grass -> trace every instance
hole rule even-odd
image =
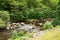
[[[34,40],[60,40],[60,29],[59,28],[56,28],[52,29],[52,30],[47,32],[42,35],[36,36],[38,37],[31,39]]]
[[[60,25],[57,25],[56,28],[60,28]]]

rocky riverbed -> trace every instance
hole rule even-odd
[[[38,25],[41,25],[39,26],[37,26],[33,24],[26,24],[22,22],[23,23],[13,23],[8,25],[7,29],[9,30],[10,29],[14,29],[18,31],[23,30],[27,32],[37,32],[41,30],[43,28],[40,27],[42,24],[41,23]]]
[[[12,23],[8,25],[7,26],[6,28],[2,29],[0,29],[0,40],[6,40],[11,37],[14,30],[18,31],[22,30],[27,33],[29,33],[34,32],[35,34],[31,36],[34,38],[39,35],[43,35],[44,33],[45,32],[41,31],[43,29],[43,25],[46,20],[44,20],[40,22],[35,21],[31,22],[24,23],[26,22],[14,23]]]
[[[33,24],[26,24],[22,22],[20,23],[12,23],[7,26],[7,28],[2,30],[1,28],[0,33],[0,40],[6,40],[12,36],[12,33],[14,30],[18,31],[22,30],[26,32],[27,33],[35,32],[37,34],[32,36],[36,36],[39,31],[41,30],[40,26],[37,26]],[[42,25],[41,23],[40,25]]]

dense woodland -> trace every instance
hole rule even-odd
[[[44,25],[45,28],[48,29],[49,26],[57,26],[57,25],[60,25],[60,0],[0,0],[0,28],[4,28],[7,27],[7,26],[9,23],[17,23],[17,22],[21,22],[22,21],[22,22],[26,22],[29,21],[30,19],[38,20],[41,21],[42,19],[52,19],[50,24],[50,22],[46,22]],[[16,39],[16,40],[20,40],[20,39]],[[48,25],[48,27],[46,27]],[[11,40],[13,40],[12,38]],[[22,33],[23,36],[23,33]],[[20,34],[19,34],[20,35]],[[17,37],[18,38],[18,37]],[[22,40],[22,39],[21,39]],[[27,39],[28,40],[28,39]]]
[[[40,19],[38,20],[42,19],[46,19],[49,18],[53,19],[59,17],[60,16],[59,11],[60,13],[60,0],[0,0],[0,13],[2,13],[8,15],[8,14],[10,15],[6,17],[6,18],[10,16],[10,21],[13,22],[17,22],[22,20],[26,21],[24,20],[31,19]],[[0,16],[3,17],[5,18],[4,15]],[[4,20],[1,18],[2,22]]]

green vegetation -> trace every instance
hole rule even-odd
[[[42,35],[40,35],[36,38],[31,39],[34,40],[60,40],[60,29],[58,28],[54,28],[56,29],[53,29],[47,32]]]
[[[60,1],[58,0],[45,0],[47,1],[43,0],[31,0],[33,1],[27,0],[0,0],[0,5],[1,3],[0,8],[0,10],[4,10],[5,11],[5,9],[8,13],[9,11],[10,17],[10,21],[13,22],[25,21],[29,19],[40,19],[38,20],[50,18],[53,19],[57,17],[58,16],[59,16],[60,9],[59,8]],[[5,13],[7,12],[4,12],[4,14]]]
[[[54,28],[60,28],[60,25],[58,25]]]
[[[4,27],[5,26],[5,22],[0,19],[0,27]]]
[[[6,27],[10,20],[10,17],[8,12],[6,11],[0,11],[0,27],[2,28]]]
[[[43,28],[45,29],[49,29],[53,27],[52,23],[48,21],[44,23]]]
[[[14,30],[13,33],[12,37],[9,39],[7,40],[25,40],[23,39],[27,40],[31,40],[29,39],[32,37],[33,33],[29,33],[25,34],[24,31],[20,31],[18,32]]]
[[[41,23],[44,23],[44,24],[41,24],[41,27],[43,25],[43,27],[44,29],[49,29],[56,26],[56,25],[60,25],[60,0],[0,0],[0,28],[4,28],[7,27],[8,24],[9,24],[10,21],[11,23],[20,22],[20,21],[29,22],[31,18],[31,20],[38,20],[40,22],[40,20],[42,20]],[[15,31],[13,32],[13,36],[9,40],[25,40],[26,39],[26,40],[29,40],[32,34],[32,33],[30,34],[30,33],[26,34],[23,31],[17,32]],[[39,40],[52,40],[53,39],[53,40],[60,40],[60,38],[59,38],[60,36],[59,36],[59,32],[55,30],[58,34],[57,34],[54,32],[54,35],[51,32],[46,33],[47,36],[46,38],[44,38],[45,36],[41,37],[41,39],[39,38]],[[46,22],[44,21],[44,19],[52,19],[51,22],[49,21],[49,22]],[[51,33],[51,36],[48,34]],[[38,24],[40,26],[40,24],[37,23],[36,24]],[[50,36],[48,37],[48,35]],[[56,36],[57,35],[57,37]],[[24,39],[24,38],[26,38]],[[46,21],[47,21],[47,20]],[[43,21],[44,21],[44,22]],[[45,23],[44,22],[45,22]],[[33,28],[34,29],[34,28]],[[56,34],[56,35],[55,34]],[[52,35],[53,35],[53,36]],[[42,39],[43,38],[43,39]]]

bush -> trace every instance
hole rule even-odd
[[[33,7],[29,9],[29,14],[28,18],[31,19],[39,19],[39,20],[43,18],[44,14],[43,13],[41,10],[43,8],[39,9],[41,8],[33,8]]]
[[[6,27],[7,27],[8,23],[9,23],[10,19],[9,13],[6,11],[0,11],[0,27],[4,28],[3,27],[3,26]]]
[[[43,26],[44,29],[48,29],[53,27],[51,22],[47,21],[46,21]]]
[[[30,33],[24,34],[24,31],[20,31],[18,32],[15,30],[14,29],[12,37],[7,40],[28,40],[32,37],[33,33]]]
[[[1,28],[6,26],[5,21],[2,21],[0,18],[0,26]]]
[[[17,11],[11,11],[10,18],[11,22],[18,22],[22,20],[22,21],[26,21],[24,20],[28,19],[28,13],[22,12],[15,10]]]
[[[23,17],[22,13],[18,11],[13,11],[15,12],[11,12],[10,16],[11,22],[15,22],[19,21],[23,19]]]
[[[54,18],[52,23],[54,26],[59,25],[60,25],[60,4],[58,7],[57,5],[56,11],[57,11],[56,15],[57,15],[55,19]]]
[[[12,36],[13,39],[16,39],[18,36],[18,34],[16,30],[14,30]]]
[[[60,19],[58,18],[54,18],[56,19],[53,19],[52,23],[55,28],[56,25],[60,25]]]
[[[18,36],[21,36],[19,37],[24,36],[24,31],[20,31],[19,33],[18,31]]]

